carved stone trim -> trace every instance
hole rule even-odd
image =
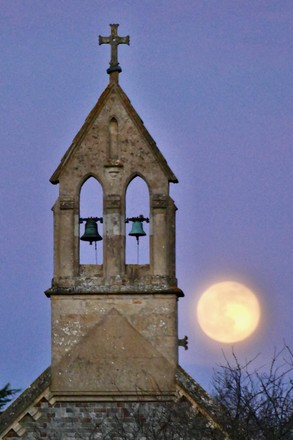
[[[114,160],[104,165],[104,168],[123,168],[123,163],[118,160]]]
[[[59,201],[60,205],[60,209],[63,210],[73,209],[74,207],[74,200],[72,199],[63,199]]]
[[[166,209],[168,204],[168,196],[167,196],[163,194],[157,193],[159,194],[154,194],[152,198],[152,207],[155,208],[162,208]]]

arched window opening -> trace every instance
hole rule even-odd
[[[98,235],[103,236],[103,225],[100,220],[87,222],[87,219],[99,219],[103,217],[103,194],[102,187],[95,178],[91,177],[83,184],[80,193],[80,226],[79,237],[81,238],[80,243],[80,264],[103,264],[103,244],[102,240],[94,241],[99,237],[95,235],[95,227],[97,227]],[[90,243],[91,237],[93,240],[91,245]]]
[[[135,223],[135,219],[141,216],[145,219],[149,219],[149,193],[147,185],[142,178],[137,177],[131,181],[127,189],[126,196],[126,218],[131,220],[126,225],[126,264],[149,264],[150,259],[149,252],[150,247],[149,244],[150,240],[149,233],[150,229],[147,221]],[[130,232],[138,233],[142,229],[146,235],[137,237],[136,235],[129,236]]]

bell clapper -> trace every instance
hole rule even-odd
[[[139,236],[136,237],[137,243],[137,264],[139,264]]]
[[[95,240],[95,263],[97,266],[97,243]]]

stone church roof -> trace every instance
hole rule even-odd
[[[49,366],[17,399],[0,415],[0,438],[6,432],[12,429],[17,432],[20,427],[19,422],[26,414],[30,414],[33,417],[35,405],[47,394],[51,379],[51,370]]]
[[[27,420],[29,419],[31,423],[35,422],[42,417],[44,417],[44,408],[55,405],[56,401],[50,391],[51,375],[51,368],[49,366],[1,415],[0,416],[0,438],[4,439],[13,437],[22,438],[26,432]],[[178,366],[176,376],[176,388],[179,398],[185,397],[196,410],[196,414],[199,414],[208,420],[213,425],[221,429],[220,413],[220,409],[208,394],[182,367]]]

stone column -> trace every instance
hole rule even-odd
[[[167,219],[167,197],[162,194],[154,194],[152,198],[151,211],[151,231],[152,235],[151,246],[151,260],[152,272],[154,275],[165,276],[168,274],[167,261],[168,240]]]
[[[78,258],[76,246],[78,239],[76,236],[75,226],[76,218],[74,210],[74,202],[72,198],[67,198],[63,197],[58,199],[53,209],[54,215],[54,278],[60,286],[59,280],[62,276],[62,285],[69,286],[73,284],[73,279],[76,274],[78,263]]]
[[[104,210],[103,219],[104,225],[103,229],[104,233],[104,272],[107,283],[118,282],[125,270],[125,233],[124,220],[125,222],[124,205],[121,192],[122,190],[120,175],[121,166],[107,165],[105,168],[105,176],[107,180],[107,184],[105,185],[104,200]]]

